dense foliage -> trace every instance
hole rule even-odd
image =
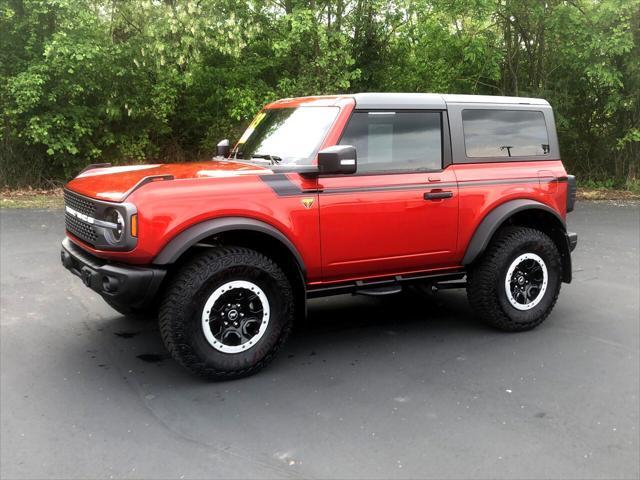
[[[234,137],[264,103],[279,97],[361,91],[388,91],[472,93],[545,97],[555,108],[564,159],[570,170],[590,179],[634,180],[640,168],[640,4],[638,0],[261,0],[244,2],[233,0],[0,0],[0,159],[1,183],[21,184],[68,178],[86,164],[99,161],[138,162],[161,159],[170,161],[209,156],[219,138]]]

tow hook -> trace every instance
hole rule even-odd
[[[92,273],[88,268],[84,267],[81,272],[81,277],[83,282],[87,287],[91,287],[91,283]]]

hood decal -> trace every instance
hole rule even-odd
[[[208,160],[208,161],[166,164],[155,164],[93,168],[82,173],[68,183],[66,187],[84,196],[111,201],[122,201],[133,191],[151,181],[174,179],[178,180],[185,179],[226,178],[247,175],[272,174],[271,170],[254,164],[250,164],[228,160]]]
[[[265,183],[279,196],[293,196],[304,195],[318,192],[318,189],[301,189],[300,187],[290,180],[288,176],[284,174],[276,174],[278,173],[270,175],[262,175],[258,177]]]

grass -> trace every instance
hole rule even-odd
[[[0,208],[22,208],[45,209],[55,209],[64,207],[62,188],[48,189],[35,189],[31,188],[15,189],[4,188],[0,190]]]
[[[623,184],[610,180],[601,181],[585,180],[583,181],[578,181],[578,199],[583,200],[640,200],[640,180],[630,180]]]

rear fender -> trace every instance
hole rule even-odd
[[[566,232],[566,225],[559,213],[550,207],[538,201],[527,199],[517,199],[505,203],[492,210],[480,223],[467,247],[462,263],[466,266],[470,265],[482,255],[486,249],[499,228],[515,221],[516,225],[528,226],[539,229],[550,235],[554,241],[561,255],[563,266],[563,281],[570,284],[572,277],[572,270],[569,238]],[[524,218],[533,214],[540,214],[544,219],[543,224],[539,221],[531,224]]]

